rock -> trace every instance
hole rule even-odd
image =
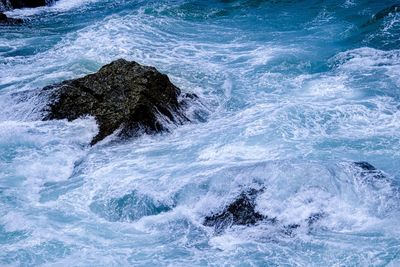
[[[376,180],[385,179],[386,177],[383,172],[375,168],[374,166],[367,162],[356,162],[352,163],[359,169],[359,174],[362,179],[367,182],[371,182],[374,180]]]
[[[28,8],[32,8],[37,7],[44,6],[53,1],[39,0],[0,0],[1,2],[1,6],[5,9],[11,9]]]
[[[327,216],[327,214],[323,212],[312,213],[307,219],[307,222],[308,226],[311,226],[320,220]]]
[[[380,20],[384,19],[387,16],[395,13],[400,12],[400,4],[395,4],[382,10],[373,15],[371,19],[366,22],[363,26],[364,27],[368,26],[377,22]]]
[[[214,227],[216,233],[218,234],[222,233],[225,229],[235,225],[243,225],[247,226],[254,225],[260,222],[276,226],[284,235],[290,236],[294,236],[299,228],[311,230],[321,221],[329,216],[329,214],[322,210],[309,214],[308,217],[296,221],[297,218],[293,218],[294,223],[285,223],[279,216],[275,217],[270,216],[264,212],[262,214],[255,209],[255,200],[259,194],[260,194],[264,191],[252,189],[246,192],[242,192],[231,204],[223,208],[221,212],[205,217],[202,225]],[[352,169],[356,171],[356,177],[364,183],[370,184],[379,188],[379,182],[383,181],[387,181],[387,176],[368,162],[351,162]]]
[[[369,163],[367,162],[354,162],[354,165],[365,171],[374,171],[377,169]]]
[[[400,12],[400,4],[395,4],[391,6],[380,11],[373,16],[372,20],[378,20],[382,19],[387,16],[394,13]]]
[[[229,227],[233,225],[253,225],[262,220],[267,218],[255,210],[255,199],[260,192],[259,190],[252,189],[246,192],[242,192],[236,200],[232,203],[226,207],[221,212],[205,217],[203,224],[206,226],[212,226],[215,228],[216,232],[220,232]]]
[[[8,2],[4,0],[0,0],[0,12],[3,12],[10,9],[9,3]]]
[[[137,63],[119,59],[101,68],[98,72],[81,78],[70,80],[43,88],[41,92],[49,98],[49,104],[44,110],[45,115],[44,120],[62,119],[73,120],[86,115],[95,117],[99,127],[99,132],[92,141],[92,145],[103,139],[120,128],[119,136],[124,137],[135,136],[142,132],[151,134],[167,130],[161,122],[160,117],[176,124],[181,124],[188,120],[184,114],[182,106],[178,99],[181,90],[171,83],[167,75],[159,73],[154,67],[144,66]]]
[[[23,20],[21,19],[10,18],[5,15],[5,14],[0,12],[0,25],[18,25],[23,23]]]
[[[11,5],[9,1],[10,0],[0,0],[0,12],[5,11],[11,9]]]
[[[255,200],[259,194],[261,194],[264,190],[249,189],[249,191],[243,192],[239,195],[237,199],[222,210],[221,212],[205,217],[202,225],[213,227],[217,234],[221,234],[226,229],[234,225],[241,225],[248,226],[255,225],[260,222],[267,223],[276,227],[284,234],[290,236],[294,236],[297,229],[303,226],[310,229],[320,220],[328,216],[325,212],[322,211],[310,214],[307,219],[304,220],[299,223],[284,224],[275,217],[269,217],[258,212],[255,208]]]
[[[10,0],[11,4],[13,8],[23,8],[28,7],[30,8],[44,6],[48,3],[47,2],[46,0]]]

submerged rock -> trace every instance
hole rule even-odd
[[[46,95],[50,101],[49,105],[45,108],[45,120],[62,119],[73,120],[86,115],[94,116],[99,126],[99,132],[92,141],[92,145],[103,139],[120,128],[119,136],[126,137],[135,136],[142,132],[155,133],[167,130],[161,122],[160,117],[176,124],[181,124],[188,120],[183,113],[183,105],[178,101],[178,97],[181,93],[179,88],[172,84],[167,75],[160,73],[154,67],[144,66],[137,63],[120,59],[102,67],[97,73],[80,78],[45,87],[41,93]]]
[[[21,19],[10,18],[5,15],[5,14],[0,12],[0,25],[18,25],[23,23],[23,20]]]
[[[170,211],[173,206],[156,200],[148,196],[137,191],[134,191],[121,197],[117,197],[106,200],[97,199],[90,205],[90,209],[97,214],[102,217],[108,220],[113,222],[120,221],[135,221],[147,216],[157,215],[161,213]]]

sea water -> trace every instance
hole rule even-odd
[[[395,1],[349,0],[228,0],[161,0],[157,1],[101,0],[60,0],[50,7],[9,11],[6,15],[26,19],[24,26],[0,26],[0,266],[346,266],[400,266],[400,13],[391,13],[379,19],[372,17],[378,12],[393,5]],[[120,57],[153,66],[168,76],[184,92],[195,92],[202,103],[188,111],[192,122],[173,129],[168,133],[117,142],[110,138],[92,147],[88,144],[97,131],[96,121],[89,117],[71,121],[40,121],[40,107],[44,104],[35,95],[43,86],[95,72],[102,66]],[[251,226],[233,226],[220,233],[203,225],[204,218],[223,209],[242,192],[252,188],[264,188],[256,200],[256,211],[277,221],[274,225],[267,221]],[[367,161],[385,174],[379,179],[366,179],[352,162]],[[324,215],[312,226],[305,223],[314,213]],[[288,234],[285,227],[295,224],[299,226]]]

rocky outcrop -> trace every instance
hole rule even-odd
[[[377,13],[373,16],[372,20],[378,20],[382,19],[387,16],[394,13],[400,12],[400,4],[395,4],[382,10]]]
[[[140,133],[155,133],[167,130],[161,120],[165,120],[177,124],[181,124],[188,120],[183,112],[183,104],[177,100],[181,93],[179,88],[172,84],[167,75],[160,73],[154,67],[144,66],[137,63],[120,59],[102,67],[98,72],[78,79],[70,80],[43,88],[41,94],[48,98],[49,104],[44,110],[44,120],[62,119],[73,120],[86,115],[95,117],[99,127],[99,131],[92,141],[92,145],[119,129],[119,136],[124,137],[136,136]]]
[[[53,1],[45,0],[0,0],[0,8],[5,9],[3,10],[11,9],[28,8],[32,8],[37,7],[44,6],[52,2]]]
[[[10,18],[5,15],[5,14],[0,12],[0,25],[18,25],[23,23],[23,20],[21,19]]]
[[[372,18],[366,22],[363,26],[364,27],[371,25],[381,20],[390,15],[395,13],[400,12],[400,4],[395,4],[391,6],[384,9],[383,9],[372,16]]]

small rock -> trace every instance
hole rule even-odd
[[[374,171],[377,169],[374,166],[367,162],[354,162],[354,166],[355,165],[365,171]]]
[[[255,199],[260,192],[260,190],[251,189],[251,190],[241,193],[237,199],[223,210],[219,213],[206,217],[203,223],[206,226],[214,226],[216,231],[220,232],[229,227],[233,225],[253,225],[262,220],[267,218],[255,210]]]
[[[374,166],[367,162],[355,162],[353,163],[360,171],[360,177],[364,179],[364,180],[368,182],[373,182],[371,181],[376,180],[385,179],[386,177],[383,172],[375,168]]]
[[[10,18],[5,15],[5,14],[0,12],[0,25],[18,25],[23,23],[23,20],[21,19]]]
[[[394,13],[400,12],[400,4],[395,4],[391,6],[380,11],[373,16],[372,20],[378,20],[382,19],[387,16]]]
[[[371,19],[366,22],[363,26],[364,27],[368,26],[377,22],[392,14],[399,12],[400,12],[400,4],[395,4],[382,10],[373,15]]]
[[[283,234],[290,236],[294,236],[296,230],[302,226],[310,228],[320,220],[328,216],[325,212],[318,212],[310,214],[307,219],[299,223],[284,224],[277,218],[264,215],[255,210],[255,201],[256,197],[264,191],[262,190],[250,189],[249,191],[243,192],[239,195],[237,199],[222,210],[221,212],[205,217],[202,225],[214,227],[215,233],[220,234],[226,229],[234,225],[242,225],[249,226],[254,225],[260,222],[264,222],[277,227],[281,230]]]
[[[327,216],[327,214],[323,212],[312,213],[308,218],[307,221],[308,226],[311,226],[323,218]]]

